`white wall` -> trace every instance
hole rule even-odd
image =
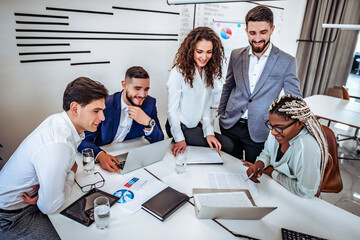
[[[149,72],[151,79],[150,88],[150,95],[157,97],[159,117],[163,127],[166,121],[167,97],[165,84],[175,54],[179,45],[178,41],[88,41],[72,40],[68,41],[52,40],[17,40],[15,36],[73,36],[106,37],[146,37],[148,36],[116,35],[108,35],[49,33],[16,33],[14,29],[55,29],[132,32],[179,33],[180,25],[180,16],[176,15],[116,10],[112,6],[148,9],[175,12],[181,12],[181,6],[170,6],[166,4],[166,0],[124,0],[120,1],[110,0],[106,1],[88,0],[66,0],[62,1],[50,0],[1,0],[0,5],[0,109],[1,116],[0,125],[0,143],[5,147],[0,149],[0,157],[6,161],[0,161],[0,167],[4,164],[24,138],[40,124],[45,118],[51,114],[62,111],[62,94],[67,84],[79,76],[85,76],[101,82],[108,88],[111,94],[122,89],[120,83],[127,68],[134,65],[141,65]],[[280,39],[273,38],[279,47],[295,56],[297,46],[296,41],[300,32],[306,1],[289,0],[281,3],[285,7],[283,32]],[[102,15],[68,12],[48,11],[45,7],[71,8],[98,11],[113,12],[115,15]],[[248,9],[256,5],[247,3],[232,3],[230,18],[244,17]],[[92,53],[78,54],[71,54],[19,56],[18,52],[73,51],[83,51],[88,49]],[[15,20],[63,22],[69,22],[70,26],[57,26],[16,24]],[[14,12],[21,13],[45,14],[69,16],[69,20],[45,18],[24,17],[14,16]],[[20,43],[55,43],[58,42],[70,42],[70,46],[44,47],[16,47]],[[65,58],[70,57],[72,61],[33,63],[20,63],[20,60],[46,58]],[[70,62],[82,62],[84,61],[110,61],[111,64],[70,66]],[[273,4],[280,4],[277,0]],[[273,2],[266,2],[269,6]]]

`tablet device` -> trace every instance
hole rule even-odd
[[[81,197],[69,206],[59,213],[70,218],[75,221],[80,223],[86,226],[90,226],[94,221],[94,216],[93,212],[94,206],[94,201],[97,197],[101,196],[105,196],[109,199],[110,207],[117,202],[120,198],[100,190],[96,188],[95,188],[90,191]]]

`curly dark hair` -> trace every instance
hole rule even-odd
[[[214,31],[208,27],[197,27],[191,31],[187,36],[182,43],[175,56],[173,67],[178,67],[181,73],[185,77],[185,82],[190,84],[191,87],[193,87],[193,83],[195,72],[195,67],[194,52],[195,46],[198,41],[204,40],[211,41],[213,45],[212,57],[207,63],[204,68],[206,73],[206,83],[207,87],[214,87],[214,77],[222,78],[222,62],[224,58],[224,49],[222,45],[221,41]]]

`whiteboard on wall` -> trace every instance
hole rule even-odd
[[[212,108],[217,108],[220,101],[222,86],[225,81],[231,52],[235,49],[248,46],[248,38],[245,30],[246,26],[245,21],[245,17],[248,11],[258,5],[257,3],[245,2],[237,3],[194,4],[184,5],[181,6],[180,20],[179,43],[181,43],[191,29],[200,26],[207,26],[213,29],[222,41],[225,53],[225,58],[223,62],[222,73],[222,78],[215,80],[212,98]],[[277,1],[268,3],[274,6],[270,7],[274,15],[274,25],[276,26],[271,40],[275,45],[279,45],[282,40],[282,34],[284,26],[284,18],[285,4]]]
[[[232,50],[238,48],[247,46],[248,44],[247,36],[245,30],[245,24],[246,23],[242,22],[220,21],[214,20],[213,31],[217,34],[221,41],[223,45],[225,53],[225,56],[228,60],[229,58]]]

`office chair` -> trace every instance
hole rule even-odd
[[[339,98],[343,98],[343,92],[342,87],[335,86],[332,88],[328,88],[326,95]]]
[[[319,197],[321,192],[330,193],[336,193],[340,192],[343,188],[343,185],[340,173],[339,166],[338,158],[337,143],[336,138],[334,133],[329,127],[322,125],[326,138],[328,145],[329,156],[327,165],[325,171],[324,177],[320,188],[317,194],[316,193],[316,197]]]
[[[347,90],[344,86],[340,87],[342,88],[342,92],[343,94],[342,98],[345,100],[350,100],[350,98],[349,94]]]
[[[357,146],[359,146],[360,145],[360,141],[358,135],[357,137],[359,130],[358,127],[355,131],[355,132],[354,136],[346,135],[342,134],[338,134],[337,136],[337,140],[338,142],[340,141],[351,140],[355,140],[357,142]],[[350,98],[349,94],[346,88],[343,85],[342,89],[343,95],[343,99],[345,100],[349,100]],[[357,150],[357,153],[360,154],[360,150]],[[344,138],[341,138],[342,137]]]

